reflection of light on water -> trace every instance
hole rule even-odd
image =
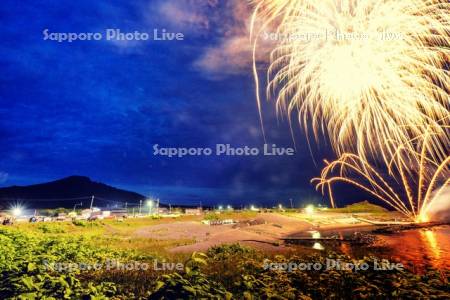
[[[311,235],[312,239],[320,239],[321,237],[321,233],[317,231],[309,231],[309,232]],[[319,250],[323,250],[325,249],[320,242],[315,242],[312,247],[314,249]]]
[[[431,230],[428,230],[424,231],[420,231],[422,236],[423,238],[424,236],[425,245],[427,246],[427,250],[429,250],[430,254],[432,254],[434,258],[439,259],[440,259],[440,248],[436,238],[436,233]]]
[[[317,239],[321,238],[321,233],[317,231],[313,231],[312,233],[311,231],[312,237],[312,238]]]
[[[315,243],[314,244],[312,248],[318,250],[322,250],[326,249],[321,245],[322,244],[317,242]]]
[[[349,256],[351,255],[351,250],[349,246],[345,243],[341,243],[340,246],[341,251],[345,254]],[[339,237],[342,241],[344,238],[344,237],[342,233],[339,233]]]
[[[382,243],[386,245],[389,252],[389,256],[400,261],[405,265],[407,265],[417,271],[421,272],[425,271],[427,267],[432,267],[441,270],[450,270],[450,239],[448,238],[450,235],[450,226],[445,226],[441,227],[437,227],[432,230],[417,229],[405,231],[392,235],[378,235],[382,242]]]

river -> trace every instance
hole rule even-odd
[[[323,241],[317,242],[307,242],[308,247],[311,247],[317,250],[334,250],[356,258],[361,258],[369,255],[373,255],[387,259],[393,262],[400,262],[408,269],[420,273],[430,267],[443,271],[444,270],[450,271],[450,226],[446,225],[423,229],[416,229],[406,230],[390,234],[370,233],[371,228],[364,228],[329,232],[309,231],[310,238],[324,238],[337,235],[341,238],[349,237],[356,232],[365,232],[375,237],[374,243],[370,245],[353,244],[347,242],[339,243]]]

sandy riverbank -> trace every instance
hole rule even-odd
[[[347,214],[337,213],[319,215],[315,215],[314,218],[300,214],[289,216],[277,213],[260,213],[254,219],[258,225],[246,226],[243,222],[236,225],[229,225],[209,226],[197,221],[180,221],[168,224],[161,224],[140,228],[133,233],[136,237],[164,240],[189,239],[194,241],[193,244],[175,247],[168,251],[176,253],[181,252],[205,251],[210,247],[222,244],[239,243],[257,248],[262,250],[273,251],[286,251],[288,247],[279,239],[294,235],[306,234],[310,231],[323,231],[353,229],[361,227],[370,227],[373,225],[359,221]]]

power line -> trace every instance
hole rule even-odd
[[[42,202],[49,201],[69,201],[87,199],[91,197],[92,196],[84,196],[86,197],[68,198],[53,198],[55,199],[43,198],[35,199],[22,197],[8,198],[2,197],[4,198],[0,198],[1,200],[14,201],[20,200],[27,201],[44,201]]]
[[[5,201],[17,201],[32,202],[36,201],[37,202],[59,202],[70,201],[81,200],[90,199],[93,197],[91,196],[83,196],[85,197],[67,198],[55,198],[51,199],[47,198],[26,198],[22,197],[8,198],[2,197],[4,198],[0,198],[0,200]],[[97,199],[101,201],[106,202],[126,205],[139,205],[139,203],[137,202],[121,201],[116,200],[112,200],[100,197],[94,195],[96,200]]]

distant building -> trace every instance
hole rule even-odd
[[[93,212],[89,209],[83,209],[81,212],[81,216],[86,219],[90,217],[91,216],[91,212]]]
[[[127,210],[125,209],[114,209],[110,211],[110,216],[115,217],[124,217],[128,216]]]
[[[203,212],[202,208],[186,208],[185,210],[185,214],[188,215],[201,215]]]
[[[156,213],[159,214],[167,214],[169,213],[169,209],[164,207],[160,207],[157,209],[155,209]]]

